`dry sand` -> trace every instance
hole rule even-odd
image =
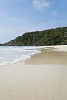
[[[18,63],[6,66],[0,67],[0,100],[67,100],[67,52],[63,52],[61,49],[62,52],[59,51],[59,52],[55,50],[55,51],[51,48],[49,49],[43,49],[41,53],[39,54],[35,54],[37,55],[32,56],[32,58],[24,62],[22,61]]]

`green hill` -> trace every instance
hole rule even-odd
[[[40,31],[30,32],[26,33],[21,36],[18,36],[17,38],[6,43],[3,45],[17,46],[39,46],[52,45],[62,45],[67,44],[67,27],[58,27],[60,28],[51,29]]]

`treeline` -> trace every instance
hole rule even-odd
[[[21,36],[18,36],[15,40],[11,40],[10,42],[4,44],[4,45],[17,46],[39,46],[52,45],[62,45],[67,44],[67,27],[60,27],[55,29],[51,29],[40,31],[30,32],[26,33]]]
[[[0,44],[0,46],[3,46],[3,44]]]

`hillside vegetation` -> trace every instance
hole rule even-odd
[[[67,44],[67,27],[60,27],[55,29],[51,29],[40,31],[30,32],[26,33],[21,36],[19,36],[15,39],[10,41],[10,42],[5,43],[4,45],[17,46],[39,46],[52,45],[60,45]]]

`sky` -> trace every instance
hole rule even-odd
[[[67,26],[67,0],[0,0],[0,43],[3,43],[11,40],[17,37],[18,36],[22,35],[23,33],[28,32],[40,30],[43,30],[53,28]]]

